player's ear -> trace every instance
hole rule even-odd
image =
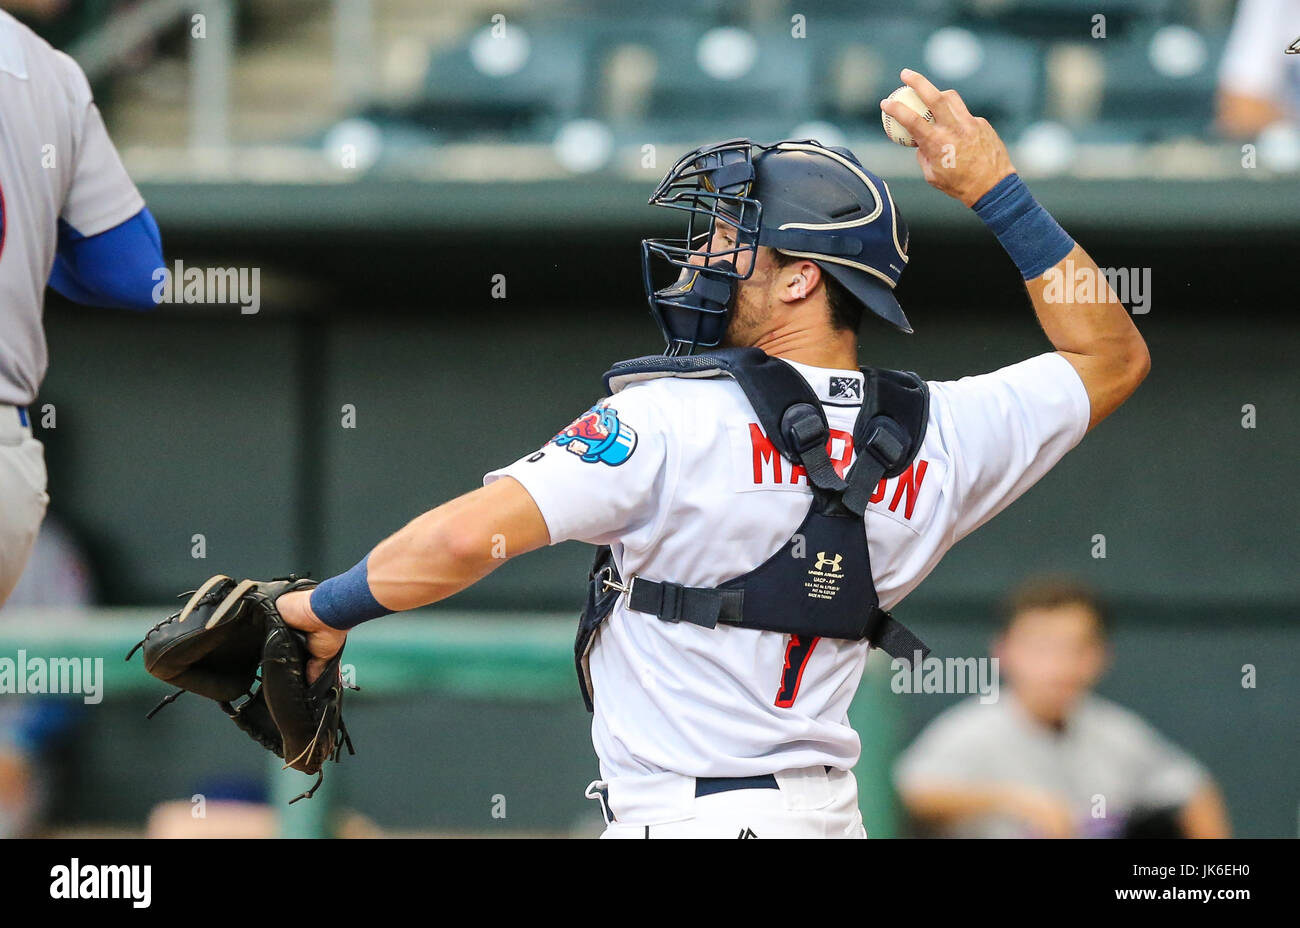
[[[820,267],[812,261],[801,260],[780,268],[778,274],[780,300],[786,303],[794,303],[804,299],[814,293],[821,280],[822,274]]]

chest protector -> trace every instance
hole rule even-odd
[[[650,356],[618,362],[604,376],[605,388],[612,395],[633,382],[660,377],[732,377],[744,392],[769,440],[783,457],[805,469],[813,495],[808,512],[790,539],[757,568],[709,589],[636,576],[622,580],[608,545],[597,548],[575,645],[575,661],[585,705],[593,710],[588,654],[597,631],[622,595],[628,596],[627,608],[670,622],[687,622],[709,628],[722,624],[800,636],[866,641],[891,655],[911,660],[915,652],[930,653],[920,640],[880,608],[872,574],[864,524],[864,509],[881,479],[902,475],[920,449],[928,419],[929,394],[926,383],[916,374],[863,367],[865,395],[852,433],[856,459],[842,479],[836,472],[828,454],[829,426],[817,395],[796,369],[756,348],[731,348],[685,357]]]

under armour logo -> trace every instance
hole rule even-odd
[[[831,377],[829,383],[829,394],[832,399],[842,399],[861,400],[861,382],[858,378],[848,377]]]
[[[737,837],[739,839],[745,839],[756,838],[758,837],[752,828],[746,827],[740,831]]]
[[[825,552],[818,552],[818,557],[814,569],[819,570],[829,569],[830,573],[837,573],[841,571],[841,562],[843,555],[838,553],[832,558],[827,558]]]

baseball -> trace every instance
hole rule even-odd
[[[909,108],[921,115],[929,122],[934,122],[933,114],[913,89],[907,86],[901,86],[891,93],[888,98],[902,103]],[[882,112],[882,122],[885,132],[891,140],[900,145],[907,147],[916,147],[916,143],[911,134],[887,113]]]

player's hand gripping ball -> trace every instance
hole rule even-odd
[[[887,99],[898,101],[923,117],[929,122],[934,123],[934,114],[925,104],[915,90],[907,86],[901,86],[891,93]],[[893,142],[906,147],[917,147],[917,143],[909,131],[890,115],[882,111],[882,122],[885,132]]]
[[[899,74],[905,85],[880,104],[887,128],[891,120],[916,148],[918,162],[927,184],[971,207],[1001,180],[1015,171],[1005,145],[987,119],[972,115],[956,90],[939,91],[923,74],[904,68]],[[922,102],[908,103],[912,97]]]

